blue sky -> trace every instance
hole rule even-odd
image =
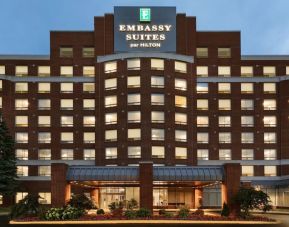
[[[242,54],[285,54],[289,55],[289,0],[140,0],[31,0],[0,0],[0,54],[49,54],[49,30],[93,30],[93,17],[113,12],[113,6],[139,5],[156,6],[176,6],[179,13],[185,13],[190,16],[197,16],[197,30],[241,30],[241,36]]]

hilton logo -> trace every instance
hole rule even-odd
[[[139,14],[139,21],[142,22],[150,22],[151,20],[151,9],[149,8],[140,8],[139,11],[140,9]]]

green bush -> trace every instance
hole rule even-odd
[[[223,206],[221,213],[221,216],[228,217],[230,213],[229,206],[228,208],[227,202],[226,204],[224,201]]]
[[[130,210],[138,208],[138,202],[133,198],[131,199],[127,202],[127,209],[131,209]]]
[[[122,215],[124,206],[122,201],[115,201],[117,202],[113,202],[108,205],[110,211],[113,216],[120,216]]]
[[[184,218],[188,218],[189,214],[190,211],[188,207],[181,207],[178,212],[178,216],[181,218],[186,219]]]
[[[85,210],[81,208],[77,208],[69,206],[68,206],[64,208],[51,208],[46,212],[45,216],[45,220],[68,220],[77,219],[83,215],[84,213],[85,215]]]
[[[96,215],[104,215],[105,213],[103,209],[98,209],[96,213],[98,214]]]
[[[45,214],[44,219],[47,220],[62,220],[62,216],[64,209],[65,208],[50,208]]]
[[[68,204],[69,205],[73,207],[85,209],[95,209],[96,207],[96,206],[93,200],[92,200],[84,194],[75,194],[74,196],[73,194]]]
[[[144,208],[140,208],[136,213],[137,217],[142,217],[140,218],[147,217],[145,218],[150,217],[151,217],[151,211],[148,209]]]
[[[124,214],[124,216],[128,219],[133,219],[137,217],[137,212],[133,210],[126,210]]]

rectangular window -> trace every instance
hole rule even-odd
[[[242,176],[254,176],[254,166],[241,166],[241,172]]]
[[[277,120],[276,116],[264,116],[263,120],[264,124],[264,127],[276,127],[277,125]]]
[[[41,160],[51,160],[51,149],[39,149],[38,152],[38,159]]]
[[[197,116],[197,127],[208,127],[209,125],[209,117],[207,116]]]
[[[86,127],[95,127],[95,116],[83,116],[83,126]]]
[[[206,47],[197,47],[196,50],[196,54],[197,58],[208,58],[208,48]]]
[[[23,197],[26,197],[28,194],[28,192],[17,192],[15,198],[15,202],[17,203],[21,202],[19,201],[25,198]]]
[[[219,143],[231,143],[231,133],[229,132],[219,132]]]
[[[60,83],[60,89],[61,93],[73,93],[73,83]]]
[[[164,70],[164,60],[162,59],[151,59],[151,69],[154,70]]]
[[[1,65],[0,66],[0,75],[5,75],[5,66]]]
[[[154,105],[164,105],[165,98],[163,94],[151,94],[151,104]]]
[[[83,159],[86,160],[95,160],[95,149],[84,149],[83,152],[83,156],[84,154]]]
[[[254,143],[254,133],[252,132],[242,132],[241,135],[241,143],[248,144],[248,143],[250,144]]]
[[[218,48],[218,58],[231,58],[231,48]]]
[[[231,160],[231,150],[229,149],[219,149],[219,160]]]
[[[128,158],[141,158],[141,147],[139,146],[128,146]]]
[[[132,140],[132,141],[136,140],[140,140],[141,138],[141,129],[128,129],[128,140]]]
[[[38,102],[38,110],[50,110],[51,106],[51,100],[49,99],[39,99]]]
[[[286,66],[286,75],[289,75],[289,66]]]
[[[254,110],[254,100],[248,99],[241,99],[241,110]]]
[[[198,149],[197,152],[197,159],[200,160],[209,160],[209,154],[208,149]]]
[[[95,84],[93,83],[83,83],[83,92],[86,93],[94,93],[95,91]]]
[[[162,76],[152,76],[151,79],[151,87],[160,88],[164,88],[164,77]]]
[[[277,153],[276,149],[264,149],[264,160],[276,160],[277,158]]]
[[[241,116],[241,126],[244,127],[253,127],[254,125],[254,117],[252,116]]]
[[[181,73],[187,73],[187,64],[185,62],[175,61],[175,71]]]
[[[127,62],[127,69],[130,70],[139,70],[140,68],[140,59],[128,59]]]
[[[16,66],[15,71],[15,75],[18,76],[27,76],[28,74],[28,66]]]
[[[187,98],[185,96],[181,96],[175,95],[175,106],[178,107],[186,108],[187,106]]]
[[[178,159],[187,159],[187,148],[181,147],[176,147],[175,150],[175,158]]]
[[[38,127],[50,127],[51,125],[51,117],[49,116],[38,116]]]
[[[51,84],[49,83],[38,83],[38,93],[50,93],[51,88]]]
[[[68,77],[72,77],[73,75],[73,66],[60,66],[60,75],[63,76]]]
[[[251,66],[241,66],[241,77],[252,77],[253,75],[253,67]]]
[[[187,114],[185,113],[175,113],[175,124],[181,124],[186,125],[187,123]]]
[[[141,82],[140,80],[140,76],[128,76],[127,79],[127,87],[130,88],[140,87]]]
[[[38,175],[41,176],[51,176],[51,166],[38,166]]]
[[[254,150],[252,149],[242,149],[241,153],[242,157],[241,156],[242,160],[254,160]]]
[[[73,160],[74,155],[73,153],[73,149],[61,149],[61,159],[64,160]]]
[[[28,149],[16,149],[15,151],[16,155],[16,159],[19,160],[28,160]]]
[[[165,133],[164,129],[151,129],[151,139],[154,140],[164,140]]]
[[[127,99],[128,106],[129,105],[140,105],[141,99],[141,98],[140,94],[128,94]]]
[[[265,132],[264,135],[264,143],[267,144],[276,143],[277,141],[277,137],[276,132]]]
[[[15,116],[15,126],[18,127],[28,127],[28,116]]]
[[[108,79],[105,79],[105,90],[112,90],[117,88],[117,78],[112,78]]]
[[[117,96],[106,96],[105,99],[105,107],[113,107],[117,105]]]
[[[264,77],[272,77],[276,76],[276,67],[274,66],[264,66],[263,69],[263,73]]]
[[[218,102],[218,106],[219,110],[231,110],[231,100],[229,99],[219,99]]]
[[[264,176],[277,176],[277,167],[275,166],[264,166]]]
[[[218,76],[223,77],[230,77],[231,73],[231,69],[230,66],[218,66]]]
[[[207,144],[209,141],[209,134],[205,132],[198,132],[197,135],[197,143],[201,143],[204,144],[202,143]]]
[[[196,90],[198,94],[201,93],[208,93],[209,87],[208,88],[208,83],[197,83]]]
[[[151,122],[154,123],[164,123],[165,119],[164,112],[158,111],[152,111],[151,114]]]
[[[83,135],[83,141],[84,143],[88,143],[90,144],[95,143],[95,133],[93,132],[84,132]]]
[[[277,108],[276,100],[274,99],[264,99],[263,104],[264,110],[276,110]]]
[[[116,159],[117,157],[117,147],[107,147],[105,150],[105,158],[108,159]]]
[[[106,130],[105,133],[105,140],[108,141],[117,141],[117,130]]]
[[[17,166],[17,176],[20,176],[18,177],[23,176],[28,176],[28,166]]]
[[[42,204],[51,204],[51,193],[49,192],[39,192],[38,194],[40,198],[39,199],[39,203]]]
[[[73,132],[61,132],[61,143],[73,143],[74,137]]]
[[[4,81],[0,80],[0,91],[4,90],[3,89],[3,82]],[[1,75],[1,74],[0,73],[0,75]]]
[[[128,114],[128,123],[132,123],[141,122],[141,112],[139,111],[129,111]]]
[[[15,99],[15,109],[18,110],[27,110],[29,105],[28,99]]]
[[[165,156],[165,147],[161,146],[152,146],[152,158],[164,158]]]
[[[208,110],[209,106],[208,104],[208,100],[206,99],[197,99],[197,110]]]
[[[28,83],[21,82],[17,82],[16,84],[15,82],[15,93],[27,93],[28,91]]]
[[[183,91],[187,90],[187,83],[186,79],[175,78],[175,89],[178,90],[185,90]]]
[[[73,99],[61,99],[60,102],[61,105],[60,106],[61,110],[73,110]]]
[[[73,116],[61,116],[61,127],[73,127]]]
[[[83,47],[82,50],[82,57],[87,58],[93,58],[95,54],[94,51],[94,47]]]
[[[208,77],[208,66],[197,66],[196,69],[196,73],[198,77]]]
[[[50,66],[38,66],[38,76],[41,77],[49,77],[51,72],[50,71]]]
[[[106,113],[105,116],[105,123],[106,125],[111,124],[117,124],[117,113]]]
[[[95,75],[95,67],[93,66],[83,66],[83,76],[86,77],[94,77]]]
[[[38,132],[38,143],[51,143],[51,133],[49,132]]]
[[[231,84],[229,83],[218,83],[218,93],[231,93]]]
[[[16,131],[15,136],[16,143],[28,143],[28,133],[26,132],[17,132]]]
[[[83,109],[86,110],[94,110],[95,108],[95,100],[93,99],[83,99]]]
[[[231,127],[231,117],[229,116],[219,116],[218,123],[219,123],[219,127]]]
[[[73,56],[73,48],[71,47],[60,47],[60,57],[63,58],[72,58]]]
[[[104,64],[104,71],[105,73],[109,73],[116,72],[117,70],[117,62],[115,61],[111,62],[108,62]]]
[[[252,94],[254,91],[254,84],[252,83],[241,83],[241,93],[244,94]]]
[[[276,92],[276,83],[264,83],[263,86],[263,90],[264,94],[275,94]]]
[[[185,130],[175,130],[175,141],[182,142],[186,142],[187,140],[187,131]]]

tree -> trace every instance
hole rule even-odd
[[[3,120],[1,112],[0,114],[0,194],[3,196],[11,196],[16,193],[16,188],[17,190],[19,184],[17,180],[16,181],[17,175],[17,171],[15,154],[14,149],[14,140],[9,133],[8,129],[5,122]]]
[[[249,216],[250,216],[250,211],[254,209],[261,210],[264,212],[268,211],[272,209],[270,197],[264,192],[260,190],[257,190],[253,188],[240,188],[236,196],[236,201],[240,206],[241,211],[241,215],[245,218]]]

